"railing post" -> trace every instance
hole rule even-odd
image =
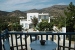
[[[2,46],[1,37],[1,32],[0,34],[0,50],[2,50]]]
[[[9,36],[8,33],[8,29],[5,29],[6,36],[7,40]]]

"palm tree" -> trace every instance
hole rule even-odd
[[[35,28],[38,22],[38,18],[34,17],[30,20],[32,20],[32,24],[34,25],[34,29]]]

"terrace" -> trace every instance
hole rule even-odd
[[[44,39],[45,40],[49,40],[55,42],[57,44],[57,48],[56,46],[55,50],[75,50],[75,48],[73,47],[75,47],[73,42],[71,40],[73,39],[71,38],[73,34],[74,36],[75,34],[74,32],[60,33],[44,32],[43,31],[39,32],[18,32],[20,31],[16,32],[11,32],[7,30],[6,30],[1,34],[0,38],[1,37],[0,39],[2,43],[0,43],[0,50],[4,50],[5,50],[3,46],[5,39],[8,39],[9,42],[11,47],[14,49],[12,50],[32,50],[31,46],[30,48],[30,43],[33,42],[32,39],[31,35],[36,35],[40,37],[36,37],[35,40],[40,40]],[[59,37],[61,35],[63,35],[63,40],[60,40]],[[67,39],[65,38],[67,34],[69,36],[69,40],[65,40]],[[57,39],[56,41],[54,38],[54,37],[56,34],[58,38]],[[2,45],[1,46],[1,44],[2,44]],[[2,49],[1,48],[2,46]]]

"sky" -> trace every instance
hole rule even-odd
[[[0,10],[3,11],[8,11],[9,12],[17,10],[24,11],[32,9],[40,9],[48,7],[55,5],[69,5],[70,1],[71,3],[72,1],[75,6],[75,0],[0,0]]]

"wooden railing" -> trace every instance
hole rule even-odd
[[[0,41],[1,41],[0,44],[0,50],[4,50],[3,46],[3,42],[6,41],[4,40],[8,38],[10,45],[10,46],[14,48],[13,50],[18,50],[22,49],[23,50],[23,49],[30,50],[29,47],[29,45],[33,40],[32,37],[32,35],[35,35],[35,40],[42,40],[43,39],[43,35],[47,36],[45,37],[46,39],[44,40],[51,40],[57,43],[58,47],[57,46],[56,50],[66,50],[66,49],[64,48],[68,48],[67,49],[68,50],[73,49],[75,50],[74,45],[74,43],[71,43],[72,41],[71,42],[72,38],[71,39],[72,35],[75,35],[75,33],[74,32],[60,33],[44,32],[43,31],[39,32],[28,32],[26,33],[18,31],[20,32],[11,32],[7,30],[6,30],[1,34],[0,38],[1,36]],[[61,43],[61,39],[59,38],[61,34],[62,36],[63,34],[63,38],[62,45],[60,45]],[[58,39],[56,41],[54,38],[55,35],[57,35]],[[66,36],[68,35],[68,39],[69,39],[68,41],[67,39],[68,43],[66,42],[66,37],[65,39]],[[66,45],[66,43],[67,43],[67,46]],[[2,45],[1,46],[1,44],[2,44]],[[72,44],[73,44],[73,45],[72,46]],[[2,48],[1,49],[1,47],[2,47]],[[29,44],[28,44],[28,43],[29,43]]]

